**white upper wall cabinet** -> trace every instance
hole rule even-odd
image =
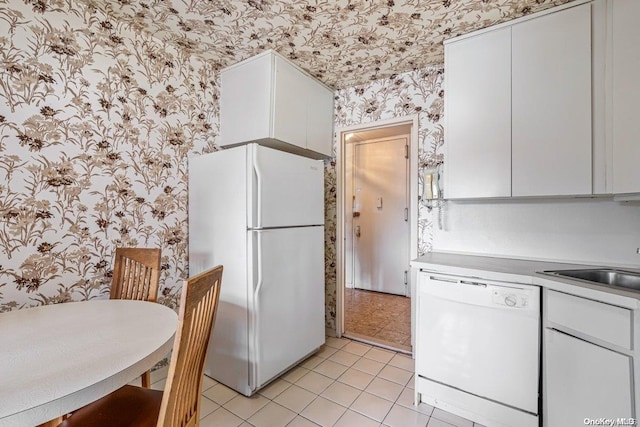
[[[612,71],[613,75],[612,106],[612,125],[611,140],[613,159],[613,192],[617,194],[624,193],[640,193],[640,121],[638,105],[640,97],[640,25],[637,21],[640,16],[640,0],[612,0]]]
[[[512,196],[582,195],[592,193],[591,66],[591,4],[586,4],[522,22],[511,27],[512,47]]]
[[[331,157],[333,138],[333,91],[316,80],[280,55],[272,51],[268,51],[222,70],[220,76],[220,137],[218,143],[220,147],[231,146],[251,142],[259,142],[268,146],[316,158]]]
[[[452,199],[529,196],[592,195],[592,99],[591,4],[580,0],[563,6],[445,42],[445,115],[446,119],[445,196]]]
[[[445,45],[445,67],[446,77],[445,116],[447,123],[446,134],[445,195],[450,198],[507,197],[511,196],[511,28],[504,28]]]

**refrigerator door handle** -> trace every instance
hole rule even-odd
[[[259,320],[260,316],[260,306],[258,297],[263,285],[263,271],[262,240],[262,231],[255,229],[254,234],[256,241],[254,252],[256,263],[257,276],[252,295],[253,309],[249,312],[253,314],[251,319],[253,332],[252,341],[252,357],[249,359],[253,361],[250,371],[249,384],[251,390],[257,389],[260,376],[260,367],[257,361],[260,353],[259,342],[260,332],[259,334],[260,324]]]
[[[257,282],[256,287],[254,293],[254,299],[258,295],[263,284],[263,277],[262,242],[262,238],[263,230],[256,230],[257,244],[257,257],[256,255],[257,261]]]
[[[253,166],[256,184],[253,190],[253,199],[255,203],[254,212],[256,212],[253,222],[252,227],[258,228],[262,228],[262,175],[259,167],[258,154],[258,148],[254,147],[252,151],[253,157]]]

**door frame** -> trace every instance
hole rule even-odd
[[[336,280],[336,337],[342,337],[344,330],[344,303],[345,281],[345,258],[346,254],[345,247],[346,238],[345,229],[345,220],[346,208],[344,200],[346,180],[344,154],[348,134],[356,132],[375,130],[404,125],[410,125],[409,158],[409,225],[410,229],[409,244],[409,255],[411,260],[417,258],[418,252],[418,141],[418,114],[390,119],[336,128],[336,195],[337,199],[336,214]],[[415,305],[415,282],[410,271],[408,277],[412,310],[412,345],[414,341]]]

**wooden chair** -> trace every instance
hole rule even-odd
[[[110,292],[110,299],[123,299],[142,300],[156,302],[158,292],[160,272],[161,253],[161,249],[141,248],[116,248],[113,276]],[[151,385],[150,372],[148,371],[142,375],[142,386],[148,389]]]
[[[110,299],[122,299],[143,300],[155,302],[157,298],[160,271],[161,249],[143,248],[116,248],[113,276],[110,293]]]
[[[202,378],[206,353],[215,318],[219,297],[222,272],[222,265],[184,281],[182,291],[178,324],[170,366],[164,392],[127,385],[97,401],[73,413],[60,427],[196,427],[199,423]]]

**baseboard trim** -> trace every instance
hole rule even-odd
[[[336,330],[331,328],[325,327],[325,336],[336,338],[337,337]]]

